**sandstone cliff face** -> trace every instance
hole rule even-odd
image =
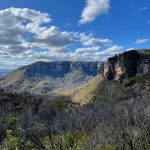
[[[38,75],[43,76],[48,76],[56,78],[60,78],[64,77],[67,73],[77,70],[81,71],[87,74],[87,75],[91,75],[96,76],[98,71],[98,62],[86,62],[78,61],[74,62],[68,61],[57,61],[55,62],[36,62],[30,65],[19,68],[19,70],[24,71],[27,77],[28,76],[34,76],[38,74]]]
[[[150,72],[150,50],[145,50],[141,51],[131,50],[115,56],[110,58],[109,57],[107,61],[104,65],[104,69],[100,68],[102,69],[98,72],[106,79],[109,80],[114,80],[122,82],[130,78],[134,77],[138,74],[143,74],[149,72]]]

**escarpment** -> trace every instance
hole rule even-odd
[[[47,94],[47,95],[55,92],[59,93],[63,91],[68,89],[73,88],[82,84],[85,82],[89,81],[92,77],[96,76],[98,71],[98,64],[101,62],[91,61],[92,62],[88,61],[87,62],[83,61],[65,61],[45,62],[39,61],[23,67],[22,67],[15,70],[0,80],[0,87],[8,91],[13,92],[19,92],[26,91],[33,94]]]
[[[122,82],[136,76],[137,75],[144,74],[150,72],[150,50],[130,50],[132,51],[127,51],[121,54],[117,55],[116,55],[113,57],[108,58],[108,60],[100,67],[99,74],[101,74],[105,79],[109,80],[113,80],[117,81]]]

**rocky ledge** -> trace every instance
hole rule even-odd
[[[140,74],[144,74],[148,72],[150,72],[150,48],[148,51],[148,49],[146,50],[133,50],[127,51],[121,54],[117,55],[116,55],[113,57],[108,58],[107,62],[105,62],[103,66],[101,66],[99,70],[99,74],[103,76],[105,79],[110,80],[115,80],[121,82],[125,81]]]

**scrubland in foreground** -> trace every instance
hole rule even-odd
[[[103,149],[110,150],[147,150],[150,146],[150,106],[149,83],[150,76],[147,74],[129,80],[124,86],[120,86],[114,90],[108,90],[110,83],[116,85],[116,82],[110,81],[100,80],[99,84],[103,85],[101,89],[102,90],[94,91],[96,94],[90,102],[85,105],[81,105],[72,101],[70,96],[32,96],[27,93],[18,94],[11,93],[7,93],[1,89],[0,95],[1,97],[0,114],[0,149],[6,149],[13,150],[17,148],[21,150],[29,150],[33,149],[38,150],[42,149],[49,150],[84,150],[89,149],[94,150],[99,150]],[[112,96],[109,100],[107,95]],[[114,96],[119,92],[119,96]],[[123,99],[120,99],[120,95]]]

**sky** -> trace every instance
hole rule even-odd
[[[131,49],[150,48],[150,0],[1,0],[0,5],[0,69],[14,69],[24,65],[27,65],[36,61],[82,61],[104,61],[109,57],[114,55]]]

